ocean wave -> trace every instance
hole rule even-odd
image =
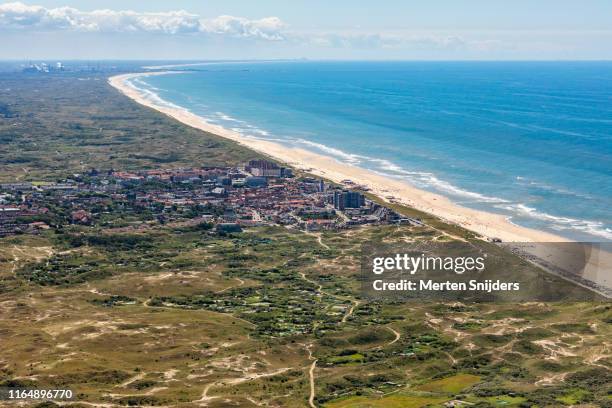
[[[155,92],[148,88],[148,84],[136,78],[132,78],[125,81],[128,86],[138,92],[142,97],[159,106],[169,107],[174,109],[187,110],[181,106],[177,105],[166,100],[162,98]],[[133,83],[138,82],[143,84],[147,86],[138,86]]]
[[[244,125],[245,131],[246,131],[254,133],[260,136],[262,136],[268,140],[268,136],[270,136],[269,132],[265,130],[249,124],[245,122],[242,122],[245,123],[245,127]],[[286,139],[282,141],[286,142]]]
[[[435,175],[431,175],[426,179],[430,184],[440,190],[444,191],[453,195],[459,196],[467,198],[474,200],[478,202],[489,203],[508,203],[509,201],[505,199],[497,197],[489,196],[471,191],[460,188],[448,182],[438,179]]]
[[[546,224],[549,228],[560,231],[573,230],[612,241],[612,229],[608,227],[602,222],[552,215],[520,203],[513,203],[505,199],[486,195],[463,189],[437,177],[433,173],[408,170],[388,160],[351,153],[319,143],[303,139],[286,138],[282,139],[272,138],[269,132],[251,125],[244,121],[232,117],[222,112],[214,112],[211,116],[202,118],[209,122],[232,122],[238,125],[229,128],[247,138],[273,140],[282,143],[296,143],[312,148],[349,164],[371,169],[382,175],[403,179],[421,188],[437,190],[450,196],[467,198],[472,202],[488,204],[495,208],[507,211],[513,216],[537,220]],[[137,78],[132,78],[125,83],[154,104],[189,111],[184,108],[162,98],[154,91],[159,89],[152,87],[144,81]],[[541,183],[522,176],[516,176],[517,183],[547,190],[551,190],[561,194],[577,194],[570,191]]]
[[[612,229],[605,226],[603,222],[597,221],[578,219],[568,217],[552,215],[538,210],[521,203],[501,205],[495,205],[496,208],[503,209],[519,216],[544,221],[552,228],[559,231],[570,230],[578,231],[603,238],[607,240],[612,240]]]
[[[533,125],[528,125],[528,128],[537,131],[541,131],[554,133],[562,135],[588,139],[593,140],[594,136],[592,135],[576,132],[553,128],[549,127],[535,125],[531,124]]]
[[[408,176],[431,176],[433,173],[426,172],[422,172],[410,171],[403,168],[395,164],[388,160],[384,159],[372,158],[368,158],[369,162],[377,163],[383,170],[390,171],[396,174]]]
[[[517,180],[516,184],[527,187],[541,190],[554,193],[556,194],[570,196],[585,199],[592,199],[594,198],[590,195],[577,192],[564,188],[539,181],[530,179],[526,177],[517,176],[516,179]]]
[[[262,129],[256,128],[252,128],[252,131],[262,136],[270,136],[270,133]],[[277,139],[280,140],[282,139]]]
[[[460,188],[446,181],[440,179],[430,172],[414,171],[407,170],[385,159],[375,159],[371,158],[368,160],[379,164],[381,169],[392,174],[386,173],[385,174],[395,176],[399,175],[404,176],[410,181],[419,186],[432,187],[440,191],[448,193],[452,195],[471,199],[478,202],[489,203],[506,203],[510,201],[497,197],[489,196]]]
[[[244,124],[247,123],[243,121],[232,117],[227,114],[223,112],[215,112],[215,115],[219,117],[222,120],[230,122],[240,123]]]
[[[141,85],[144,88],[151,90],[160,91],[161,89],[154,86],[144,81],[139,77],[133,77],[131,80],[135,83],[137,83]]]
[[[304,139],[296,139],[295,141],[300,144],[310,146],[336,157],[336,158],[340,158],[347,162],[351,164],[357,164],[362,163],[363,159],[368,159],[367,157],[355,154],[348,153],[336,148],[331,147],[326,145],[314,142],[309,141]]]
[[[214,121],[218,123],[221,121],[224,122],[231,122],[240,125],[240,127],[232,127],[231,130],[252,138],[264,138],[267,140],[271,140],[269,137],[271,133],[265,130],[252,125],[245,121],[233,117],[223,112],[216,111],[218,112],[214,112],[215,116]],[[286,142],[286,140],[282,140],[280,141]]]
[[[270,133],[268,131],[246,124],[248,125],[237,127],[238,126],[228,128],[228,129],[240,134],[242,136],[246,138],[257,140],[262,140],[273,141],[282,143],[286,143],[288,140],[278,138],[270,137]],[[205,118],[207,122],[214,123],[219,123],[219,120]],[[245,121],[241,123],[246,123]]]
[[[517,96],[524,96],[532,98],[534,97],[554,99],[563,100],[584,102],[597,104],[602,102],[602,100],[598,98],[579,97],[563,95],[557,95],[541,93],[516,92],[515,92],[510,95]]]
[[[392,177],[404,178],[408,181],[420,187],[431,188],[456,196],[467,198],[474,201],[484,203],[508,203],[509,201],[502,198],[489,196],[460,188],[446,181],[437,178],[433,173],[429,172],[410,171],[388,160],[350,153],[322,144],[302,139],[297,139],[299,143],[314,147],[317,149],[341,159],[351,164],[358,164],[364,167],[369,168],[373,167],[378,173]]]

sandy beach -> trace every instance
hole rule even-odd
[[[163,103],[140,92],[129,84],[128,80],[135,77],[172,74],[174,71],[123,74],[111,77],[108,82],[121,92],[135,101],[165,114],[189,126],[230,139],[251,149],[274,158],[294,168],[303,170],[339,183],[347,179],[369,188],[371,192],[386,200],[392,197],[394,201],[434,215],[447,222],[459,225],[480,235],[484,238],[498,238],[506,242],[563,242],[569,240],[556,235],[515,225],[501,215],[462,207],[453,203],[446,197],[416,188],[403,181],[383,176],[371,171],[338,161],[332,158],[302,149],[289,147],[273,142],[258,139],[246,138],[238,133],[207,122],[202,118],[186,110]]]

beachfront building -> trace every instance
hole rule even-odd
[[[333,197],[333,202],[334,208],[341,211],[347,208],[359,208],[365,205],[365,199],[364,195],[355,191],[351,191],[346,190],[342,191],[338,191],[334,192]]]
[[[250,160],[244,167],[245,171],[246,171],[257,177],[284,178],[289,178],[293,177],[292,169],[287,168],[278,166],[276,163],[264,160]]]

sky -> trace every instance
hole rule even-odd
[[[257,0],[175,0],[171,1],[95,0],[33,0],[29,2],[4,2],[0,1],[0,59],[32,60],[41,59],[132,59],[149,60],[274,59],[285,58],[379,60],[612,60],[612,0],[431,0],[426,1],[398,0],[367,1],[363,0]]]

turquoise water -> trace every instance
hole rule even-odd
[[[276,62],[268,63],[215,64],[184,67],[185,73],[134,79],[133,84],[170,103],[186,108],[212,122],[237,131],[248,137],[262,138],[308,149],[409,182],[418,187],[446,195],[457,204],[507,215],[511,222],[586,241],[612,241],[612,62]]]

